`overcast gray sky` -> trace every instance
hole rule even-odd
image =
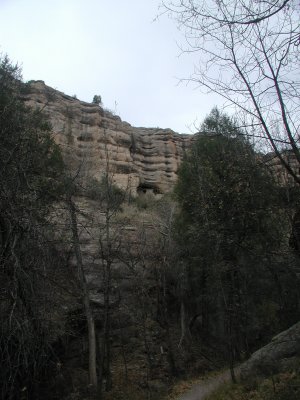
[[[193,70],[193,65],[197,59],[196,55],[179,55],[178,42],[184,41],[174,23],[165,16],[155,19],[159,12],[159,0],[0,0],[0,52],[7,53],[11,60],[22,65],[24,80],[44,80],[46,84],[70,95],[76,94],[79,99],[90,102],[95,94],[100,94],[105,107],[117,112],[122,119],[135,126],[170,128],[181,133],[190,133],[189,128],[196,119],[199,124],[210,111],[212,107],[220,102],[217,97],[205,95],[191,85],[178,84],[178,79],[188,77]]]

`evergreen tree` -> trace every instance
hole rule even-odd
[[[192,293],[186,301],[195,314],[201,316],[203,339],[211,338],[225,348],[232,360],[251,349],[261,337],[273,333],[282,322],[282,312],[289,307],[283,294],[285,290],[277,282],[284,278],[291,289],[290,294],[296,304],[296,289],[288,268],[283,269],[281,263],[287,252],[288,222],[282,207],[280,191],[272,177],[262,164],[243,134],[229,117],[214,109],[201,126],[204,133],[199,133],[195,143],[182,164],[175,192],[180,205],[180,210],[177,220],[177,239],[180,245],[183,259],[187,264],[188,276]]]
[[[44,314],[47,310],[45,289],[48,284],[41,278],[57,261],[56,255],[47,242],[45,232],[49,226],[46,218],[49,208],[61,189],[59,179],[63,165],[59,149],[52,139],[50,126],[40,110],[34,110],[25,106],[22,97],[27,88],[21,81],[20,69],[6,58],[0,59],[0,305],[0,390],[2,399],[20,399],[21,388],[31,399],[35,398],[34,393],[41,375],[46,368],[49,355],[49,338],[52,329]]]
[[[93,104],[102,105],[102,99],[100,95],[94,95],[92,102]]]

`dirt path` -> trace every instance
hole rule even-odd
[[[199,383],[194,385],[189,391],[177,399],[180,400],[203,400],[207,397],[206,396],[210,394],[221,385],[226,382],[228,382],[231,380],[230,371],[228,370],[226,371],[213,377],[206,379]]]

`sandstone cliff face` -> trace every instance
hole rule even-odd
[[[149,128],[139,128],[133,127],[97,104],[86,103],[46,86],[43,81],[34,81],[30,83],[29,93],[25,95],[26,104],[43,108],[52,124],[56,142],[61,145],[66,162],[74,173],[80,171],[81,177],[92,178],[100,180],[108,165],[113,180],[118,186],[128,190],[134,195],[151,191],[155,194],[166,193],[172,189],[176,180],[178,168],[186,148],[190,145],[193,135],[181,135],[169,129]]]
[[[48,86],[42,81],[31,81],[28,92],[24,97],[28,105],[42,108],[48,116],[53,128],[55,140],[61,146],[65,160],[73,173],[78,174],[84,179],[93,178],[101,181],[101,175],[106,171],[108,163],[111,175],[116,185],[131,192],[134,197],[137,193],[152,192],[156,194],[165,193],[173,189],[177,176],[177,172],[184,153],[194,139],[194,135],[179,134],[169,129],[149,128],[138,128],[132,126],[98,105],[81,101],[56,90]],[[287,173],[276,156],[270,153],[262,158],[275,173],[282,184],[292,184],[292,179]],[[284,157],[298,174],[298,164],[292,153],[287,152]]]

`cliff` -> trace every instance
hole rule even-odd
[[[42,81],[31,81],[27,92],[24,96],[26,103],[34,107],[39,106],[47,114],[52,125],[55,139],[61,146],[65,160],[74,173],[79,173],[83,177],[88,177],[101,180],[101,176],[105,170],[109,160],[109,169],[114,182],[118,186],[128,190],[134,195],[138,192],[144,193],[150,191],[156,194],[162,194],[171,190],[175,183],[179,165],[186,148],[190,145],[193,136],[176,133],[170,129],[148,128],[137,128],[132,126],[98,105],[81,101],[56,90],[48,86]]]

